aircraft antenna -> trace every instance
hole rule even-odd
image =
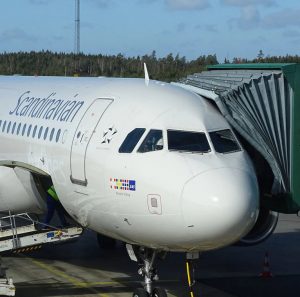
[[[149,76],[146,63],[144,63],[144,67],[145,79],[145,83],[148,87],[149,83]]]
[[[77,56],[80,52],[80,0],[75,0],[75,49],[74,51]]]

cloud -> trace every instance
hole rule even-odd
[[[4,42],[15,41],[28,41],[33,42],[37,41],[37,38],[35,36],[31,35],[30,35],[23,30],[19,28],[14,28],[14,29],[3,31],[0,35],[0,41]]]
[[[266,42],[269,40],[264,36],[260,35],[250,41],[254,44],[261,44]]]
[[[228,22],[230,28],[235,27],[245,30],[248,30],[257,28],[269,30],[293,28],[300,28],[300,19],[299,17],[300,13],[300,9],[284,9],[262,16],[259,11],[255,6],[244,6],[246,7],[241,7],[240,12],[240,17],[230,19]]]
[[[300,13],[300,9],[283,9],[283,10],[267,15],[262,22],[262,27],[270,29],[279,28],[296,27],[300,27],[300,19],[299,17]]]
[[[29,0],[30,3],[34,5],[44,5],[49,3],[49,1],[47,0]]]
[[[53,38],[52,39],[55,41],[60,41],[64,40],[64,37],[63,36],[55,35],[51,37]]]
[[[177,32],[180,33],[184,31],[185,31],[186,27],[186,24],[182,22],[178,24],[177,27]]]
[[[100,8],[106,8],[110,5],[113,4],[114,1],[112,0],[86,0],[86,2],[89,2],[96,6]]]
[[[210,6],[209,1],[207,0],[165,0],[166,5],[170,8],[174,10],[199,10],[204,9]]]
[[[276,5],[276,1],[274,0],[221,0],[221,3],[225,4],[223,5],[233,6],[237,6],[241,7],[250,6],[260,5],[267,6],[272,6]]]
[[[217,25],[213,24],[208,24],[204,25],[200,24],[198,24],[194,26],[194,29],[199,30],[207,31],[213,33],[217,33],[218,31]]]
[[[152,4],[160,2],[164,3],[166,7],[172,10],[199,10],[207,8],[210,6],[209,0],[136,0],[137,5],[138,4]]]
[[[245,6],[247,7],[243,7],[241,11],[241,15],[239,19],[238,20],[238,24],[241,28],[245,29],[249,29],[258,26],[261,20],[260,14],[257,8],[256,8],[252,6]]]
[[[228,23],[230,28],[236,27],[243,30],[249,30],[257,27],[261,27],[263,21],[260,12],[261,6],[266,7],[277,6],[277,0],[220,0],[223,5],[236,7],[240,7],[240,15],[237,17],[229,19]],[[264,13],[266,10],[264,8]]]
[[[142,3],[151,4],[156,2],[159,0],[137,0],[137,3]]]
[[[261,21],[261,17],[259,12],[257,8],[253,6],[246,6],[241,8],[241,13],[239,17],[230,19],[228,23],[231,29],[234,25],[241,29],[246,30],[253,29],[251,28],[256,28],[260,25]]]
[[[217,33],[218,31],[217,26],[215,25],[209,24],[205,26],[205,30],[212,33]]]
[[[293,30],[293,29],[291,30],[286,30],[282,32],[282,35],[283,37],[294,38],[298,39],[300,35],[300,32],[297,30]]]
[[[81,21],[81,28],[90,29],[91,29],[95,28],[94,24],[90,23],[91,22]]]
[[[85,0],[85,3],[89,3],[88,2],[100,8],[105,8],[109,6],[109,5],[114,3],[114,0]],[[34,5],[45,5],[49,4],[49,3],[54,0],[28,0],[29,2],[30,3]],[[157,0],[139,0],[141,1],[150,2],[155,1]],[[84,1],[81,1],[81,6],[82,6]],[[57,1],[59,0],[55,0]],[[61,3],[61,0],[60,1]]]

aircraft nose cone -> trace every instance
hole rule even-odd
[[[207,246],[214,248],[220,247],[236,241],[248,232],[255,222],[259,201],[259,197],[257,181],[255,175],[242,170],[226,168],[207,171],[196,176],[189,180],[185,185],[182,194],[182,202],[183,220],[189,234],[193,233],[195,236],[199,236],[199,242],[205,242]]]

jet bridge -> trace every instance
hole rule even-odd
[[[190,75],[176,84],[193,91],[215,102],[220,111],[237,133],[253,161],[256,169],[261,190],[261,205],[268,209],[284,213],[297,213],[300,209],[300,117],[298,118],[300,111],[300,64],[225,64],[208,67],[207,71]]]

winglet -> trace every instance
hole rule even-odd
[[[147,68],[146,63],[144,63],[144,67],[145,79],[145,83],[147,87],[149,84],[149,76]]]

